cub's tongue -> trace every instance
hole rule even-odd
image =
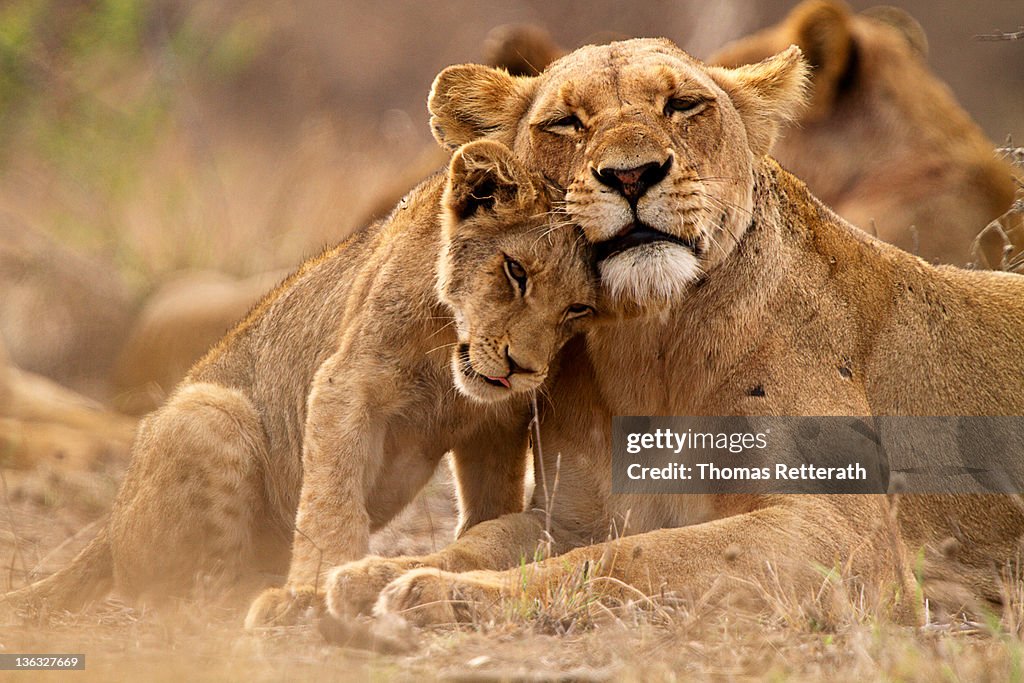
[[[510,384],[507,379],[508,378],[502,377],[496,377],[484,376],[489,380],[493,382],[499,383],[506,388],[510,388]]]

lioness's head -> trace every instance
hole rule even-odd
[[[567,212],[581,227],[594,247],[603,284],[613,299],[636,303],[663,302],[677,297],[730,253],[750,222],[756,160],[769,151],[780,125],[794,116],[802,103],[807,68],[795,46],[759,64],[732,69],[706,66],[665,39],[637,39],[600,46],[586,46],[556,61],[537,77],[512,77],[503,71],[477,65],[451,66],[436,77],[429,102],[435,138],[451,147],[484,137],[509,145],[519,158],[565,189]]]
[[[467,144],[452,156],[442,209],[443,243],[439,264],[438,293],[454,312],[458,341],[452,356],[452,369],[456,385],[467,396],[482,401],[499,401],[515,393],[537,389],[546,378],[551,363],[562,346],[595,311],[596,279],[592,273],[592,257],[580,231],[554,208],[550,189],[542,176],[528,172],[505,146],[488,140]]]

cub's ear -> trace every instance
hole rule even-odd
[[[468,64],[448,67],[435,78],[428,100],[431,130],[438,142],[449,149],[486,137],[511,145],[519,120],[524,114],[532,98],[535,87],[535,79],[527,77],[513,77],[503,70]]]
[[[798,47],[792,45],[784,51],[761,62],[732,69],[717,67],[709,67],[709,72],[729,95],[744,123],[750,148],[756,158],[769,152],[782,125],[795,119],[803,108],[808,87],[808,68]]]
[[[842,83],[852,66],[853,46],[850,10],[842,3],[832,0],[808,0],[794,9],[786,20],[792,41],[799,46],[811,69],[812,94],[809,109],[804,116],[805,120],[820,120],[830,112]]]
[[[515,158],[507,147],[494,141],[482,140],[467,144],[458,149],[450,162],[448,180],[443,199],[444,206],[456,220],[463,221],[482,210],[490,211],[510,204],[514,208],[527,205],[536,199],[537,190],[527,169]]]
[[[565,54],[565,50],[556,44],[547,30],[534,24],[505,24],[491,30],[484,43],[484,59],[491,65],[506,69],[512,76],[537,76],[552,62]]]

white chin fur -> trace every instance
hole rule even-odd
[[[688,286],[700,278],[702,271],[698,260],[690,250],[681,246],[665,242],[656,242],[625,251],[600,262],[600,272],[602,281],[614,300],[625,300],[637,303],[668,301],[682,294]]]

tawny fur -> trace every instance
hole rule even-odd
[[[818,201],[802,183],[765,155],[775,132],[801,103],[805,68],[794,48],[766,62],[736,70],[705,66],[666,41],[636,40],[577,50],[534,79],[514,79],[482,66],[452,66],[437,77],[430,101],[434,133],[448,146],[484,136],[502,140],[537,168],[569,188],[567,210],[593,243],[608,240],[638,215],[662,221],[661,230],[694,240],[704,276],[670,286],[684,291],[669,300],[619,300],[623,308],[648,314],[598,329],[566,347],[542,427],[547,482],[560,481],[550,506],[552,548],[558,557],[521,567],[544,546],[546,500],[538,487],[529,511],[478,525],[438,553],[420,557],[370,558],[339,567],[329,576],[328,607],[338,617],[358,612],[399,612],[417,622],[500,618],[502,598],[545,599],[586,571],[605,577],[608,592],[624,600],[647,595],[728,596],[769,585],[811,602],[823,587],[822,568],[835,568],[848,580],[841,589],[901,621],[915,621],[922,613],[910,567],[922,550],[925,595],[957,609],[973,601],[999,600],[1002,574],[1015,566],[1024,519],[1012,500],[994,496],[903,496],[897,505],[884,496],[611,495],[611,421],[613,415],[1013,415],[1024,411],[1024,359],[1017,350],[1024,331],[1024,278],[934,266],[853,228]],[[609,160],[660,164],[674,154],[672,170],[630,209],[622,195],[599,191],[591,172]],[[703,99],[704,107],[681,115],[663,110],[668,84],[679,94]],[[579,117],[581,128],[548,125],[569,114]],[[939,547],[953,536],[961,551],[943,554]],[[644,257],[636,259],[634,279],[644,279]]]
[[[290,622],[315,598],[322,571],[367,553],[369,533],[390,521],[427,482],[445,452],[452,450],[460,498],[460,529],[522,508],[528,419],[526,395],[544,381],[558,350],[592,309],[595,290],[586,251],[574,229],[552,217],[546,182],[525,172],[502,146],[484,141],[455,156],[450,179],[442,174],[425,182],[409,198],[409,206],[308,262],[267,297],[190,372],[165,405],[141,422],[130,465],[107,525],[69,566],[50,577],[6,596],[9,602],[72,609],[112,588],[131,599],[149,601],[206,591],[244,595],[287,571],[286,587],[265,592],[249,612],[249,626]],[[454,388],[451,365],[461,343],[467,345],[472,375],[460,378],[474,398]],[[516,295],[504,264],[505,257],[517,258],[530,277],[526,295]],[[494,387],[475,373],[506,378],[511,388]],[[439,266],[447,280],[437,287]]]

